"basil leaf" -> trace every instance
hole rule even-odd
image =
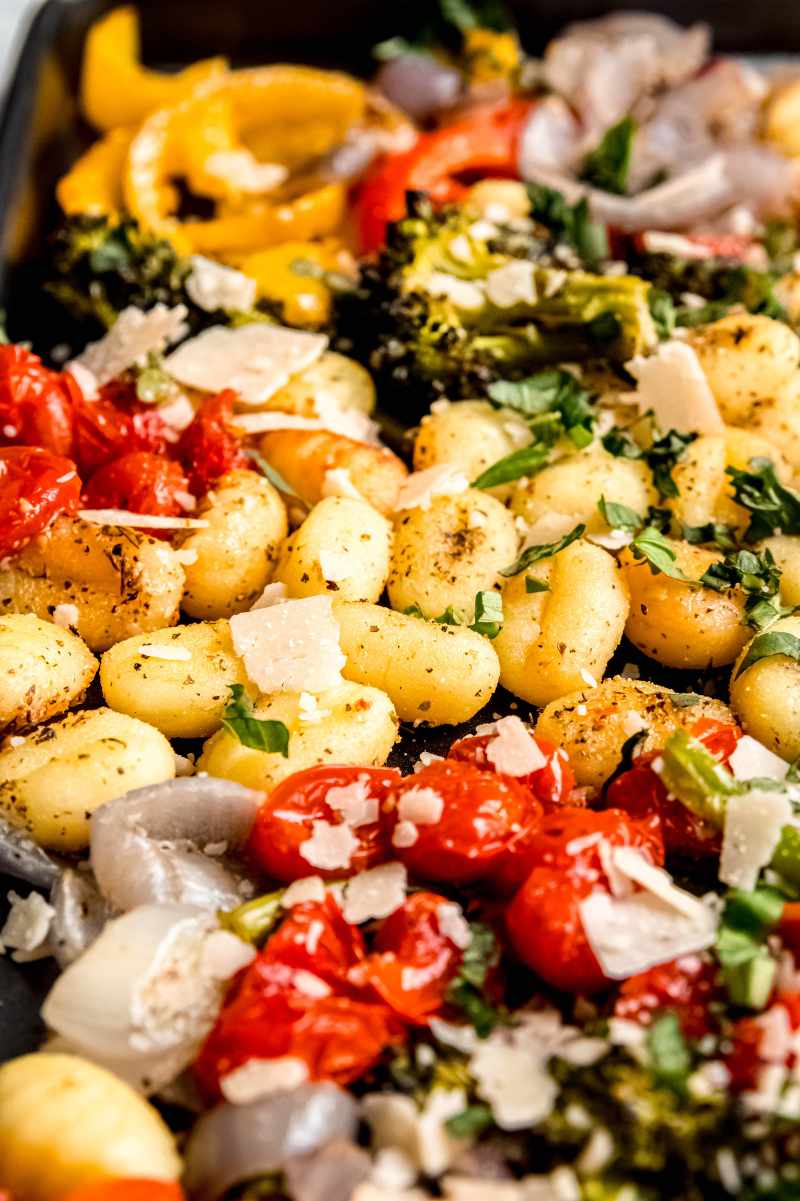
[[[620,195],[625,194],[637,125],[633,117],[627,116],[607,130],[599,144],[586,158],[584,162],[581,178],[591,185],[605,191]]]
[[[750,512],[750,522],[744,538],[751,542],[758,541],[778,531],[790,535],[800,533],[800,493],[781,484],[777,477],[774,464],[769,458],[756,458],[750,459],[750,471],[744,471],[729,466],[725,472],[731,477],[735,501]]]
[[[500,1019],[500,1014],[485,998],[483,991],[490,968],[498,961],[498,950],[496,938],[490,927],[481,922],[470,922],[471,939],[463,954],[462,962],[447,991],[446,1000],[451,1004],[460,1008],[472,1023],[479,1037],[486,1038]]]
[[[457,626],[463,625],[465,622],[464,614],[450,605],[443,613],[436,617],[432,618],[433,623]]]
[[[474,480],[472,486],[481,489],[494,487],[538,472],[547,464],[550,447],[538,442],[513,452],[488,468]]]
[[[752,641],[746,655],[741,664],[736,674],[736,679],[762,659],[780,655],[788,656],[796,662],[800,662],[800,638],[786,631],[776,631],[758,634]]]
[[[674,331],[676,323],[676,312],[674,303],[669,293],[656,287],[652,287],[649,294],[648,301],[649,307],[658,336],[663,341],[671,337]]]
[[[526,593],[530,594],[542,592],[550,590],[549,583],[533,576],[527,575],[525,581]]]
[[[402,610],[404,614],[416,617],[425,620],[425,615],[419,604],[416,602]]]
[[[647,449],[641,449],[626,431],[615,427],[602,438],[602,445],[612,456],[645,461],[653,474],[653,481],[662,499],[675,498],[679,493],[671,474],[675,464],[683,458],[687,446],[696,439],[697,434],[682,434],[672,430],[657,440]]]
[[[501,570],[499,574],[505,577],[515,576],[534,563],[558,553],[582,536],[586,528],[585,524],[580,524],[558,541],[553,543],[527,547],[513,564],[506,568]]]
[[[512,408],[524,415],[533,418],[531,426],[538,439],[543,440],[548,436],[554,441],[564,430],[579,448],[589,445],[593,436],[594,413],[589,394],[574,375],[562,369],[549,369],[520,381],[497,381],[489,386],[488,395],[495,403]],[[550,414],[550,429],[541,419]]]
[[[556,241],[563,241],[573,247],[584,262],[592,264],[609,256],[609,244],[605,227],[592,221],[589,212],[588,202],[585,197],[573,206],[569,205],[562,194],[556,190],[542,185],[528,184],[527,191],[531,206],[531,215],[534,221],[548,229]]]
[[[607,501],[602,495],[598,504],[598,509],[606,522],[611,529],[633,532],[640,529],[644,524],[643,518],[631,508],[621,503]]]
[[[734,550],[736,547],[735,528],[725,524],[709,522],[702,525],[696,526],[682,525],[681,535],[684,540],[692,544],[713,544],[724,550]]]
[[[496,638],[502,627],[504,618],[501,593],[493,590],[477,592],[475,600],[475,620],[469,628],[491,639]]]
[[[722,560],[711,564],[700,579],[700,584],[717,591],[724,591],[736,587],[741,588],[747,596],[744,621],[759,630],[792,610],[781,606],[776,600],[781,577],[781,573],[769,549],[765,548],[761,553],[746,549],[727,552]]]
[[[680,1093],[685,1091],[688,1077],[691,1070],[691,1056],[683,1035],[679,1019],[676,1013],[670,1011],[657,1018],[647,1029],[646,1038],[646,1045],[649,1052],[652,1071],[657,1081]]]
[[[653,574],[662,573],[672,578],[689,583],[693,583],[676,563],[676,552],[661,532],[652,526],[648,526],[633,538],[630,546],[635,558],[647,560]]]
[[[223,726],[239,739],[241,744],[252,749],[281,754],[284,758],[288,758],[289,732],[285,724],[277,720],[259,719],[253,716],[252,705],[246,696],[244,686],[240,684],[232,684],[230,688],[231,698],[223,713]]]
[[[469,1106],[461,1112],[446,1120],[445,1125],[450,1134],[457,1138],[473,1138],[478,1136],[493,1125],[494,1120],[491,1107],[483,1103],[477,1103]]]

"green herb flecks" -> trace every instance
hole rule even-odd
[[[581,177],[585,182],[604,191],[620,195],[624,194],[626,190],[637,124],[632,117],[626,116],[607,130],[597,147],[587,156],[584,162]]]
[[[501,570],[499,574],[505,577],[514,576],[525,570],[534,563],[557,554],[582,536],[585,532],[586,528],[585,524],[579,524],[571,531],[556,542],[527,547],[522,552],[516,561],[508,567]]]
[[[289,732],[283,721],[259,719],[253,715],[252,705],[242,684],[232,684],[230,688],[231,697],[223,713],[223,726],[245,746],[252,749],[279,754],[288,759]]]

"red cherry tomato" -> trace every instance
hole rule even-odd
[[[228,389],[218,395],[207,399],[203,402],[190,425],[183,432],[177,446],[177,454],[189,473],[191,489],[197,495],[204,495],[217,479],[235,468],[245,468],[252,465],[241,449],[240,438],[230,429],[236,392]]]
[[[731,1074],[731,1086],[736,1092],[756,1087],[761,1070],[768,1065],[782,1062],[772,1050],[768,1059],[762,1052],[762,1044],[766,1033],[761,1014],[757,1017],[746,1017],[735,1023],[730,1035],[731,1048],[724,1060]],[[768,1009],[780,1006],[785,1010],[791,1032],[800,1029],[800,993],[778,993]],[[798,1060],[795,1048],[789,1045],[782,1061],[784,1067],[794,1067]]]
[[[709,959],[700,955],[690,955],[652,968],[621,983],[614,1011],[614,1016],[648,1025],[658,1013],[667,1010],[677,1013],[685,1038],[698,1039],[711,1032],[714,1027],[710,1006],[719,996],[718,969]]]
[[[331,986],[348,990],[351,969],[363,962],[366,953],[363,938],[358,927],[347,923],[335,901],[329,894],[323,902],[313,902],[297,905],[268,940],[261,954],[269,960],[282,962],[296,969],[310,972],[324,980]]]
[[[390,790],[386,805],[396,823],[393,840],[397,855],[413,873],[430,880],[462,884],[490,878],[507,852],[526,836],[541,817],[542,807],[529,790],[512,779],[481,770],[469,764],[448,759],[430,764],[414,775],[399,782]],[[415,822],[404,815],[414,812],[415,793],[431,789],[434,801],[439,798],[443,809],[438,820]],[[416,839],[411,845],[400,845],[407,827]]]
[[[155,1180],[137,1179],[116,1179],[102,1181],[80,1187],[69,1192],[61,1201],[183,1201],[184,1194],[179,1184]],[[0,1192],[0,1201],[7,1195]]]
[[[570,794],[575,785],[575,778],[565,752],[558,750],[553,743],[537,736],[534,740],[547,761],[543,767],[524,776],[513,778],[532,792],[546,812],[568,803]],[[459,761],[471,763],[485,771],[498,771],[485,751],[496,735],[486,734],[466,737],[452,744],[447,757]]]
[[[402,218],[406,212],[406,192],[425,191],[437,205],[463,199],[467,187],[459,180],[466,174],[474,179],[483,176],[518,178],[517,147],[522,128],[533,106],[529,101],[515,99],[477,109],[462,119],[441,129],[421,135],[410,150],[381,160],[364,182],[359,192],[356,215],[362,250],[365,254],[379,248],[385,241],[387,224]]]
[[[591,992],[604,988],[608,983],[586,938],[580,915],[580,901],[606,883],[598,846],[600,840],[619,846],[624,845],[638,847],[652,862],[661,863],[663,854],[658,826],[634,821],[621,811],[608,810],[601,813],[566,807],[544,818],[530,841],[532,860],[536,865],[515,896],[508,910],[506,924],[512,947],[520,959],[556,988],[572,992]]]
[[[73,377],[66,373],[55,372],[45,367],[38,356],[21,346],[4,344],[0,349],[0,443],[43,447],[57,455],[73,457],[73,436],[72,409],[74,397],[81,393]]]
[[[386,919],[376,937],[373,952],[358,971],[359,980],[370,984],[393,1011],[412,1022],[423,1022],[442,1008],[449,984],[457,972],[464,953],[441,929],[440,908],[448,904],[446,898],[430,892],[419,892],[410,895],[402,906]]]
[[[390,788],[400,780],[400,773],[391,769],[325,765],[298,772],[279,783],[259,810],[250,836],[249,847],[251,855],[266,874],[287,883],[316,873],[327,879],[334,879],[346,872],[359,872],[386,859],[389,851],[385,826],[378,818],[381,806]],[[302,853],[302,846],[312,838],[315,822],[349,826],[356,843],[348,863],[327,869]],[[354,824],[348,817],[362,808],[367,817],[374,810],[375,818]]]
[[[141,405],[123,389],[103,389],[100,396],[90,399],[79,396],[75,401],[73,410],[75,455],[82,473],[86,475],[130,453],[147,452],[158,455],[164,452],[168,444],[170,431],[156,411]]]
[[[0,448],[0,558],[15,553],[47,527],[54,517],[61,513],[74,513],[80,506],[81,483],[73,462],[39,447],[12,446]]]
[[[169,516],[182,515],[184,510],[177,497],[182,493],[188,493],[188,481],[179,464],[155,454],[140,451],[124,455],[100,468],[92,477],[85,488],[84,499],[87,508],[121,508],[136,513]]]

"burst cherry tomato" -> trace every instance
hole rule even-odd
[[[74,440],[76,460],[82,473],[87,476],[98,469],[132,452],[147,452],[158,455],[164,452],[168,444],[170,431],[156,411],[140,404],[126,389],[106,388],[98,397],[90,399],[78,395],[73,406]]]
[[[73,513],[79,508],[81,485],[74,463],[47,450],[36,447],[11,446],[0,449],[0,558],[16,552],[48,526],[54,517],[61,513]]]
[[[400,773],[392,769],[339,766],[319,766],[295,773],[279,784],[259,810],[250,837],[250,853],[265,873],[280,881],[289,882],[317,873],[327,879],[364,870],[388,857],[388,844],[384,825],[379,819],[381,806],[390,788],[400,780]],[[325,866],[324,858],[324,836],[319,825],[311,846],[303,849],[315,833],[315,823],[350,828],[352,849],[348,861]]]
[[[310,972],[326,981],[330,986],[350,991],[350,971],[363,961],[366,953],[363,938],[358,927],[347,923],[335,900],[329,894],[323,902],[309,902],[295,906],[266,944],[261,954],[273,961],[280,961],[296,969]]]
[[[69,1192],[61,1201],[183,1201],[184,1194],[179,1184],[155,1180],[137,1179],[118,1179],[97,1182]],[[0,1192],[0,1201],[4,1196]]]
[[[658,1013],[667,1010],[677,1013],[685,1038],[698,1039],[711,1032],[713,1027],[710,1005],[719,996],[718,969],[708,958],[700,955],[687,955],[679,959],[653,967],[622,982],[614,1010],[614,1016],[648,1025]]]
[[[86,486],[84,496],[86,508],[120,508],[136,513],[169,516],[178,516],[185,511],[178,498],[182,494],[188,494],[188,481],[179,464],[158,455],[141,451],[124,455],[98,470]]]
[[[39,446],[61,456],[73,457],[73,436],[72,409],[75,397],[81,393],[73,377],[66,373],[55,372],[45,367],[38,356],[21,346],[3,344],[0,348],[0,443]]]
[[[651,824],[637,822],[621,811],[608,810],[601,813],[567,807],[545,817],[531,839],[531,852],[536,865],[510,905],[506,921],[510,942],[520,959],[556,988],[573,992],[592,992],[603,988],[608,983],[586,938],[580,915],[580,902],[593,891],[606,885],[599,846],[601,841],[612,845],[636,847],[652,861],[658,863],[664,859],[659,830]]]
[[[430,880],[462,884],[490,878],[506,854],[531,831],[542,815],[541,805],[527,788],[510,778],[483,771],[469,764],[448,759],[430,764],[413,776],[400,781],[391,789],[386,803],[395,822],[393,842],[396,852],[413,873]]]
[[[463,952],[442,929],[444,908],[451,904],[443,897],[427,891],[411,894],[402,906],[386,919],[376,937],[373,952],[358,971],[358,979],[371,985],[392,1010],[410,1021],[424,1021],[443,1007],[448,987],[459,967]]]
[[[240,440],[230,427],[236,393],[231,390],[226,390],[218,395],[205,400],[191,423],[184,431],[177,446],[177,454],[188,470],[192,492],[203,496],[218,478],[235,468],[247,467],[251,465],[241,448]]]
[[[546,812],[568,803],[569,795],[575,784],[575,777],[565,753],[558,750],[552,742],[535,736],[535,742],[547,761],[543,767],[524,776],[514,778],[529,789],[539,801]],[[487,754],[487,748],[496,736],[491,734],[464,737],[452,745],[447,757],[456,760],[471,763],[485,771],[498,771]]]
[[[756,1088],[761,1070],[770,1064],[775,1065],[782,1063],[784,1067],[795,1067],[798,1061],[797,1051],[793,1039],[789,1038],[782,1057],[773,1046],[768,1055],[761,1049],[767,1034],[767,1028],[764,1023],[771,1011],[779,1007],[785,1011],[785,1015],[779,1015],[788,1026],[789,1033],[800,1029],[800,993],[779,993],[765,1012],[756,1017],[746,1017],[735,1023],[730,1036],[731,1049],[726,1056],[725,1062],[731,1074],[731,1085],[735,1091]]]

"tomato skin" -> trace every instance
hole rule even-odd
[[[525,122],[533,106],[529,101],[514,99],[477,109],[458,121],[433,132],[421,134],[411,149],[382,160],[362,184],[358,197],[356,215],[362,252],[369,253],[381,247],[385,242],[387,225],[406,216],[406,191],[425,191],[436,205],[462,200],[467,190],[457,177],[465,173],[518,178],[517,144]]]
[[[719,997],[718,970],[709,958],[699,955],[691,955],[654,967],[621,982],[613,1016],[647,1025],[661,1012],[668,1010],[677,1014],[685,1038],[698,1039],[712,1032],[714,1027],[709,1005]]]
[[[438,911],[440,906],[448,903],[446,898],[429,891],[410,894],[403,905],[385,920],[375,939],[373,952],[368,955],[362,968],[358,969],[358,979],[371,986],[393,1011],[407,1021],[424,1022],[443,1008],[448,988],[460,965],[464,953],[440,929]],[[403,987],[404,973],[408,968],[417,974],[418,983],[413,987]]]
[[[570,794],[575,785],[575,777],[565,753],[558,751],[555,745],[548,740],[534,736],[535,743],[548,761],[545,766],[524,776],[513,777],[517,782],[528,788],[542,805],[545,813],[568,803]],[[469,763],[485,771],[498,771],[486,754],[486,749],[496,736],[490,734],[465,737],[454,743],[448,752],[447,758]]]
[[[111,1179],[83,1186],[71,1191],[63,1197],[61,1201],[183,1201],[184,1193],[178,1183],[144,1179]],[[0,1193],[0,1201],[4,1198],[5,1194]]]
[[[146,452],[160,456],[166,450],[168,428],[155,410],[145,408],[134,400],[118,401],[109,397],[121,395],[118,390],[110,393],[105,388],[99,397],[88,399],[79,396],[74,403],[73,411],[75,456],[84,477],[132,452]]]
[[[295,969],[311,972],[324,980],[333,988],[350,989],[350,970],[364,961],[366,953],[363,937],[358,927],[347,923],[333,897],[328,895],[323,902],[311,902],[294,906],[290,913],[268,940],[261,953],[265,960],[282,962]]]
[[[324,765],[295,773],[278,784],[258,811],[249,839],[249,854],[266,875],[287,883],[316,873],[326,879],[341,877],[343,870],[355,873],[373,866],[389,857],[388,838],[385,823],[380,820],[353,828],[353,833],[359,844],[346,869],[319,869],[302,856],[300,848],[313,834],[313,821],[322,820],[338,825],[344,817],[327,802],[326,795],[331,788],[342,788],[361,780],[366,783],[368,797],[376,801],[379,809],[391,787],[400,780],[400,773],[392,769]]]
[[[429,787],[443,799],[443,812],[438,822],[416,825],[417,837],[412,846],[395,848],[397,855],[413,873],[429,880],[463,884],[491,878],[506,853],[536,825],[542,814],[541,806],[529,790],[512,779],[481,770],[466,763],[446,759],[426,766],[416,774],[401,781],[390,790],[386,804],[397,822],[398,807],[406,792]]]
[[[190,425],[183,431],[176,448],[178,457],[187,469],[191,490],[197,495],[204,495],[215,481],[232,469],[251,467],[251,462],[242,451],[239,438],[230,428],[236,393],[229,389],[217,395],[204,400]]]
[[[73,439],[72,408],[74,397],[80,395],[80,390],[70,374],[53,371],[44,366],[39,357],[22,346],[4,344],[0,349],[0,440],[4,444],[39,446],[61,456],[73,457]]]
[[[119,508],[142,514],[176,516],[185,512],[176,496],[188,492],[188,481],[179,464],[161,456],[144,451],[136,451],[109,462],[93,475],[85,488],[84,497],[87,508]]]
[[[735,1023],[730,1035],[731,1048],[725,1058],[726,1065],[731,1074],[731,1087],[737,1092],[756,1087],[759,1071],[769,1063],[775,1063],[775,1058],[771,1055],[769,1060],[761,1056],[761,1046],[765,1031],[759,1017],[744,1017]],[[800,1029],[800,993],[783,993],[775,995],[768,1009],[780,1006],[787,1012],[789,1028],[793,1031]],[[783,1061],[784,1066],[791,1067],[798,1063],[795,1049],[790,1047]]]
[[[81,483],[73,462],[39,447],[8,446],[0,449],[0,558],[17,552],[50,524],[53,518],[61,513],[74,513],[80,506]]]

